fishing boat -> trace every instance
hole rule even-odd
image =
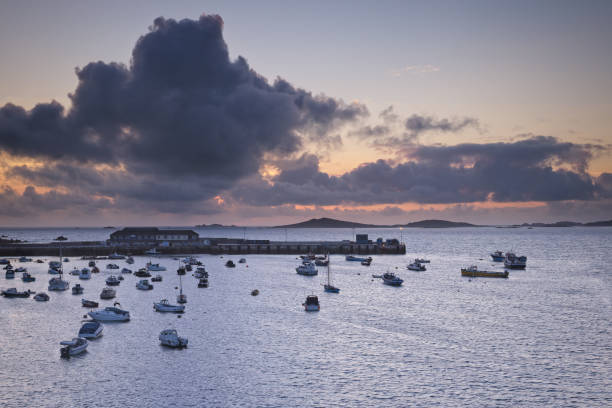
[[[182,304],[187,303],[187,297],[184,293],[183,295],[182,286],[182,277],[180,274],[179,276],[180,292],[178,296],[177,297],[177,302]]]
[[[517,256],[513,253],[511,252],[506,252],[504,260],[504,264],[505,268],[512,269],[525,269],[526,267],[527,257],[525,256]]]
[[[403,282],[403,280],[391,272],[387,272],[381,276],[384,284],[391,286],[401,286]]]
[[[339,293],[340,289],[336,287],[331,284],[331,273],[330,266],[329,257],[328,255],[327,262],[327,284],[324,285],[324,288],[325,292],[334,293]]]
[[[135,272],[134,271],[134,276],[139,277],[151,277],[151,274],[144,268],[142,268]]]
[[[501,251],[497,250],[490,254],[491,257],[494,262],[503,262],[505,257],[504,253]]]
[[[22,281],[25,282],[33,282],[35,281],[35,277],[31,275],[27,272],[24,272],[22,275]]]
[[[156,311],[161,312],[183,313],[185,309],[184,305],[171,305],[167,299],[163,299],[158,302],[153,303],[153,306]]]
[[[478,270],[477,265],[473,265],[466,268],[461,268],[461,275],[465,277],[480,277],[501,278],[508,278],[510,272],[506,271],[490,271]]]
[[[320,306],[317,295],[308,295],[305,302],[302,304],[307,312],[314,311],[318,311],[320,310]]]
[[[72,294],[74,295],[78,295],[83,293],[84,292],[84,288],[79,284],[77,284],[72,287]]]
[[[309,261],[304,261],[302,265],[298,266],[296,269],[297,274],[303,275],[306,276],[314,276],[318,274],[318,271],[313,262]]]
[[[415,271],[425,271],[426,269],[424,265],[423,265],[415,259],[415,261],[407,266],[407,269]]]
[[[159,265],[161,264],[156,263],[156,264],[149,262],[148,262],[146,266],[147,270],[150,271],[166,271],[166,267]]]
[[[82,268],[79,273],[79,279],[84,280],[89,280],[91,277],[91,272],[89,268]]]
[[[107,308],[93,310],[87,313],[91,318],[98,321],[130,321],[130,315],[128,311],[123,310],[116,307],[105,307]]]
[[[146,279],[142,279],[144,280],[140,280],[136,285],[136,288],[140,290],[151,290],[153,289],[153,285],[149,283],[150,282]]]
[[[151,278],[151,281],[154,282],[162,282],[162,276],[160,275],[156,275],[155,277]]]
[[[10,288],[0,292],[1,295],[8,298],[28,298],[32,292],[28,291],[30,290],[18,292],[16,288]]]
[[[99,306],[98,302],[93,301],[84,299],[82,299],[81,302],[83,307],[93,308],[97,308]]]
[[[111,299],[115,298],[116,294],[116,292],[114,289],[107,287],[106,287],[102,289],[100,296],[101,299]]]
[[[106,279],[106,284],[109,286],[118,286],[120,283],[120,281],[116,276],[112,275]]]
[[[86,321],[81,327],[79,331],[78,336],[79,337],[87,339],[94,339],[102,336],[103,326],[100,322],[96,321]]]
[[[36,294],[33,299],[36,301],[49,301],[50,298],[49,295],[44,292],[40,292]]]
[[[63,341],[59,343],[65,347],[60,348],[60,353],[62,358],[68,358],[79,354],[83,352],[87,349],[88,343],[86,339],[79,337],[73,339],[70,341]]]
[[[169,347],[176,348],[182,348],[187,347],[188,343],[188,338],[179,337],[175,329],[167,329],[160,332],[159,339],[162,345]]]

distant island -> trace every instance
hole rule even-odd
[[[236,225],[232,225],[228,226],[220,224],[209,224],[211,225],[203,224],[198,224],[200,225],[195,225],[195,228],[234,228],[238,227]]]
[[[331,218],[315,218],[302,222],[293,224],[277,226],[271,228],[401,228],[444,228],[485,227],[489,225],[476,225],[470,223],[431,219],[404,224],[382,225],[361,223],[339,220]],[[586,223],[566,221],[562,221],[554,223],[526,223],[519,225],[498,226],[498,228],[542,227],[565,227],[584,226],[589,227],[608,226],[612,226],[612,220],[607,221],[602,221]]]
[[[467,227],[478,227],[478,225],[462,222],[455,222],[443,220],[426,220],[404,224],[387,225],[367,224],[353,222],[333,219],[331,218],[314,218],[300,223],[273,227],[276,228],[397,228],[401,227],[410,228],[444,228]]]

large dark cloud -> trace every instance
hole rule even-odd
[[[263,203],[271,205],[294,203],[306,205],[373,204],[414,202],[423,203],[447,203],[476,202],[490,200],[498,202],[589,200],[606,197],[610,190],[604,184],[610,180],[605,175],[596,180],[584,171],[594,152],[604,148],[599,146],[564,143],[552,137],[536,136],[512,143],[464,144],[453,146],[421,146],[414,149],[410,161],[394,165],[384,160],[364,164],[340,176],[332,176],[320,171],[317,157],[303,155],[292,169],[284,169],[271,183],[250,181],[248,185],[242,185],[235,190],[236,196],[248,203]]]
[[[29,111],[10,103],[0,109],[0,149],[12,155],[65,163],[88,173],[87,166],[104,164],[122,167],[125,174],[122,184],[134,178],[137,191],[140,183],[149,183],[148,188],[165,195],[163,179],[195,180],[190,186],[199,189],[191,193],[198,198],[209,198],[242,177],[257,172],[265,154],[287,155],[298,151],[306,140],[323,140],[331,131],[368,113],[364,105],[347,103],[322,95],[314,95],[279,78],[272,84],[255,72],[241,56],[232,62],[222,34],[223,22],[219,16],[203,16],[196,20],[155,19],[149,33],[139,38],[133,50],[130,66],[115,63],[93,62],[77,70],[78,86],[71,95],[72,107],[67,113],[57,102],[39,104]],[[104,177],[100,170],[88,177]],[[27,169],[14,170],[24,176]]]

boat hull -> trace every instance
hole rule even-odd
[[[461,275],[467,277],[477,277],[500,278],[508,278],[509,274],[508,271],[501,272],[489,271],[471,271],[466,269],[462,269],[461,271]]]

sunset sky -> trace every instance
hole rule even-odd
[[[137,1],[8,1],[0,2],[0,226],[194,225],[199,224],[279,225],[322,216],[369,223],[401,223],[431,218],[487,224],[612,219],[612,1],[487,1],[279,2]]]

